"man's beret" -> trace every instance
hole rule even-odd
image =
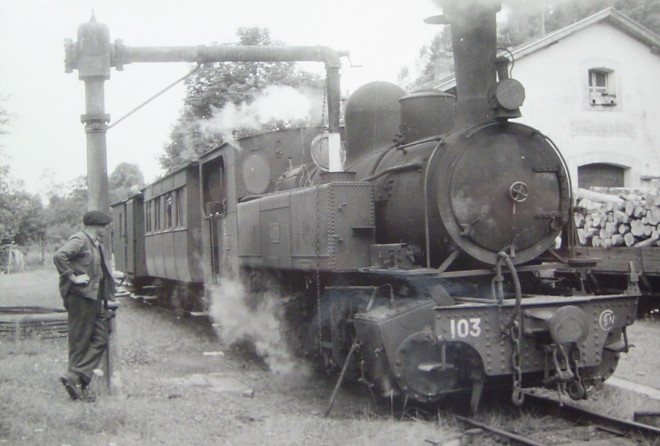
[[[105,226],[112,222],[112,217],[107,214],[100,211],[94,210],[95,211],[90,211],[84,214],[83,219],[83,224],[87,226],[95,225],[96,226]]]

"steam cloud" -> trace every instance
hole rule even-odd
[[[206,135],[213,134],[220,134],[225,142],[235,142],[234,131],[240,128],[245,128],[253,130],[260,130],[273,121],[295,122],[301,125],[309,125],[313,119],[313,100],[291,86],[268,86],[257,96],[238,105],[230,102],[220,109],[213,108],[213,117],[207,120],[200,121],[199,127]]]
[[[254,306],[249,306],[249,297],[242,283],[237,280],[224,280],[219,288],[213,290],[210,312],[213,319],[216,323],[218,334],[225,343],[231,344],[242,341],[250,341],[255,347],[257,352],[266,362],[273,373],[280,376],[289,378],[298,375],[308,376],[310,372],[305,364],[298,360],[292,355],[280,333],[280,322],[277,318],[277,303],[280,298],[272,293],[260,293]]]

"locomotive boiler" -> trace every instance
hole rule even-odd
[[[476,410],[484,386],[501,386],[509,390],[515,403],[522,403],[525,388],[539,386],[563,389],[574,399],[586,398],[587,389],[612,375],[621,352],[627,351],[626,327],[636,319],[637,294],[593,296],[582,293],[580,268],[587,260],[571,258],[569,245],[562,251],[553,250],[556,239],[571,233],[571,185],[565,162],[552,141],[537,129],[511,121],[520,116],[525,93],[521,84],[509,76],[509,60],[496,54],[495,21],[500,1],[444,1],[442,15],[426,21],[451,25],[456,75],[456,96],[431,90],[408,94],[392,84],[377,81],[357,89],[346,102],[342,142],[345,152],[342,171],[331,170],[331,138],[320,128],[299,128],[252,136],[225,144],[201,156],[198,162],[147,187],[143,200],[132,199],[114,205],[115,216],[143,214],[148,226],[143,258],[129,257],[117,262],[142,264],[131,277],[139,286],[179,290],[169,295],[198,293],[198,302],[187,309],[202,312],[211,295],[230,277],[244,280],[253,298],[275,290],[281,297],[281,317],[287,324],[286,337],[298,355],[317,360],[328,371],[368,384],[382,395],[433,403],[454,392],[468,392],[472,410]],[[189,268],[202,258],[203,274],[185,276],[176,272],[179,265]],[[177,227],[172,222],[180,205],[193,210],[182,214]],[[199,196],[199,202],[175,197]],[[123,246],[115,246],[115,252],[129,252]],[[123,240],[142,240],[129,234]]]

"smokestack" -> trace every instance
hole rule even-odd
[[[491,111],[488,102],[488,92],[496,80],[495,68],[496,48],[496,14],[501,10],[501,0],[442,0],[444,23],[450,23],[455,66],[457,95],[456,112],[456,127],[465,127],[491,119]]]

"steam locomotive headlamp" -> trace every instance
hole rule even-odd
[[[514,79],[506,79],[499,82],[496,86],[492,98],[496,105],[510,111],[518,110],[523,104],[525,97],[525,90],[521,83]]]
[[[522,84],[518,81],[510,77],[509,70],[509,60],[505,57],[498,57],[495,62],[498,81],[489,89],[488,96],[488,100],[491,108],[494,112],[493,117],[496,119],[507,119],[519,117],[521,116],[520,108],[523,104],[525,97],[525,90]]]

